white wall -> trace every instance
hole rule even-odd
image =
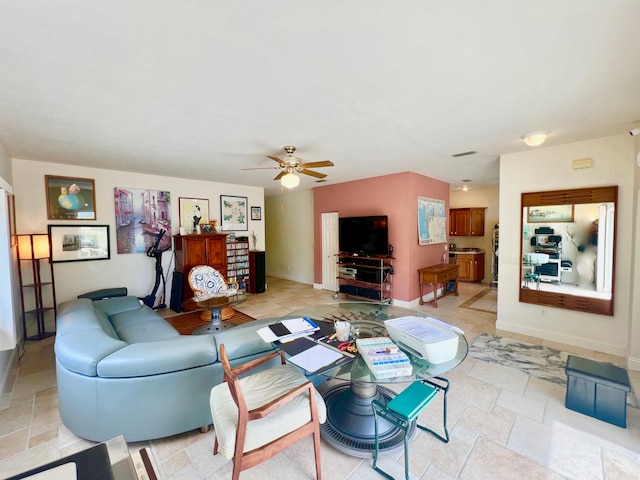
[[[288,190],[279,195],[265,198],[265,215],[267,219],[266,234],[266,265],[268,275],[274,276],[312,285],[314,276],[314,241],[313,194],[312,190],[303,191],[297,190]]]
[[[155,279],[155,260],[143,254],[117,254],[114,206],[114,187],[162,190],[171,192],[172,235],[179,232],[178,197],[208,198],[210,218],[220,220],[220,195],[244,196],[248,198],[248,206],[260,206],[264,211],[264,193],[262,188],[202,181],[198,181],[167,177],[24,160],[13,159],[13,174],[16,203],[17,228],[19,233],[47,232],[47,224],[108,224],[110,228],[111,260],[87,261],[54,264],[57,303],[74,298],[79,294],[96,289],[123,286],[128,287],[130,295],[147,296],[152,290]],[[47,221],[44,174],[95,179],[97,221]],[[249,214],[248,231],[236,232],[238,236],[249,236],[254,230],[258,238],[257,249],[264,249],[264,221],[252,221]],[[170,297],[172,273],[175,265],[170,251],[163,254],[163,266],[168,277],[166,303]]]
[[[599,139],[546,148],[531,149],[525,152],[501,156],[500,162],[500,271],[497,328],[623,356],[627,355],[631,320],[631,303],[634,291],[632,262],[637,248],[632,236],[636,219],[634,174],[636,168],[632,136],[619,135]],[[520,284],[520,245],[521,193],[545,190],[557,190],[618,184],[616,265],[615,284],[615,313],[613,317],[539,306],[519,302],[518,295]],[[572,170],[572,159],[593,158],[593,168]]]

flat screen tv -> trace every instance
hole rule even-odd
[[[376,216],[345,217],[339,218],[339,248],[341,253],[348,254],[365,255],[363,256],[381,255],[385,256],[389,254],[388,233],[388,220],[387,216],[380,215]]]

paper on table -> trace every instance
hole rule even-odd
[[[290,319],[282,320],[282,324],[284,324],[291,333],[297,333],[305,331],[307,332],[312,331],[318,330],[319,328],[317,325],[306,318],[296,318]]]
[[[325,366],[330,364],[343,357],[342,353],[341,353],[318,344],[300,353],[289,358],[288,361],[310,372],[314,372]]]

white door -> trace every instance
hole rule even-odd
[[[337,278],[338,274],[337,255],[339,251],[338,212],[321,213],[322,231],[322,289],[338,292],[338,282]]]

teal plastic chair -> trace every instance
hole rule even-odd
[[[405,478],[409,480],[408,437],[411,426],[425,407],[433,400],[439,391],[444,391],[443,406],[443,416],[444,436],[428,428],[416,423],[417,428],[430,433],[445,443],[449,443],[449,434],[447,426],[447,394],[450,384],[449,380],[443,377],[433,377],[433,380],[425,380],[414,382],[385,405],[377,400],[372,400],[372,406],[375,422],[375,448],[373,462],[373,467],[378,473],[391,480],[395,479],[377,465],[379,451],[378,418],[381,417],[404,431]]]

